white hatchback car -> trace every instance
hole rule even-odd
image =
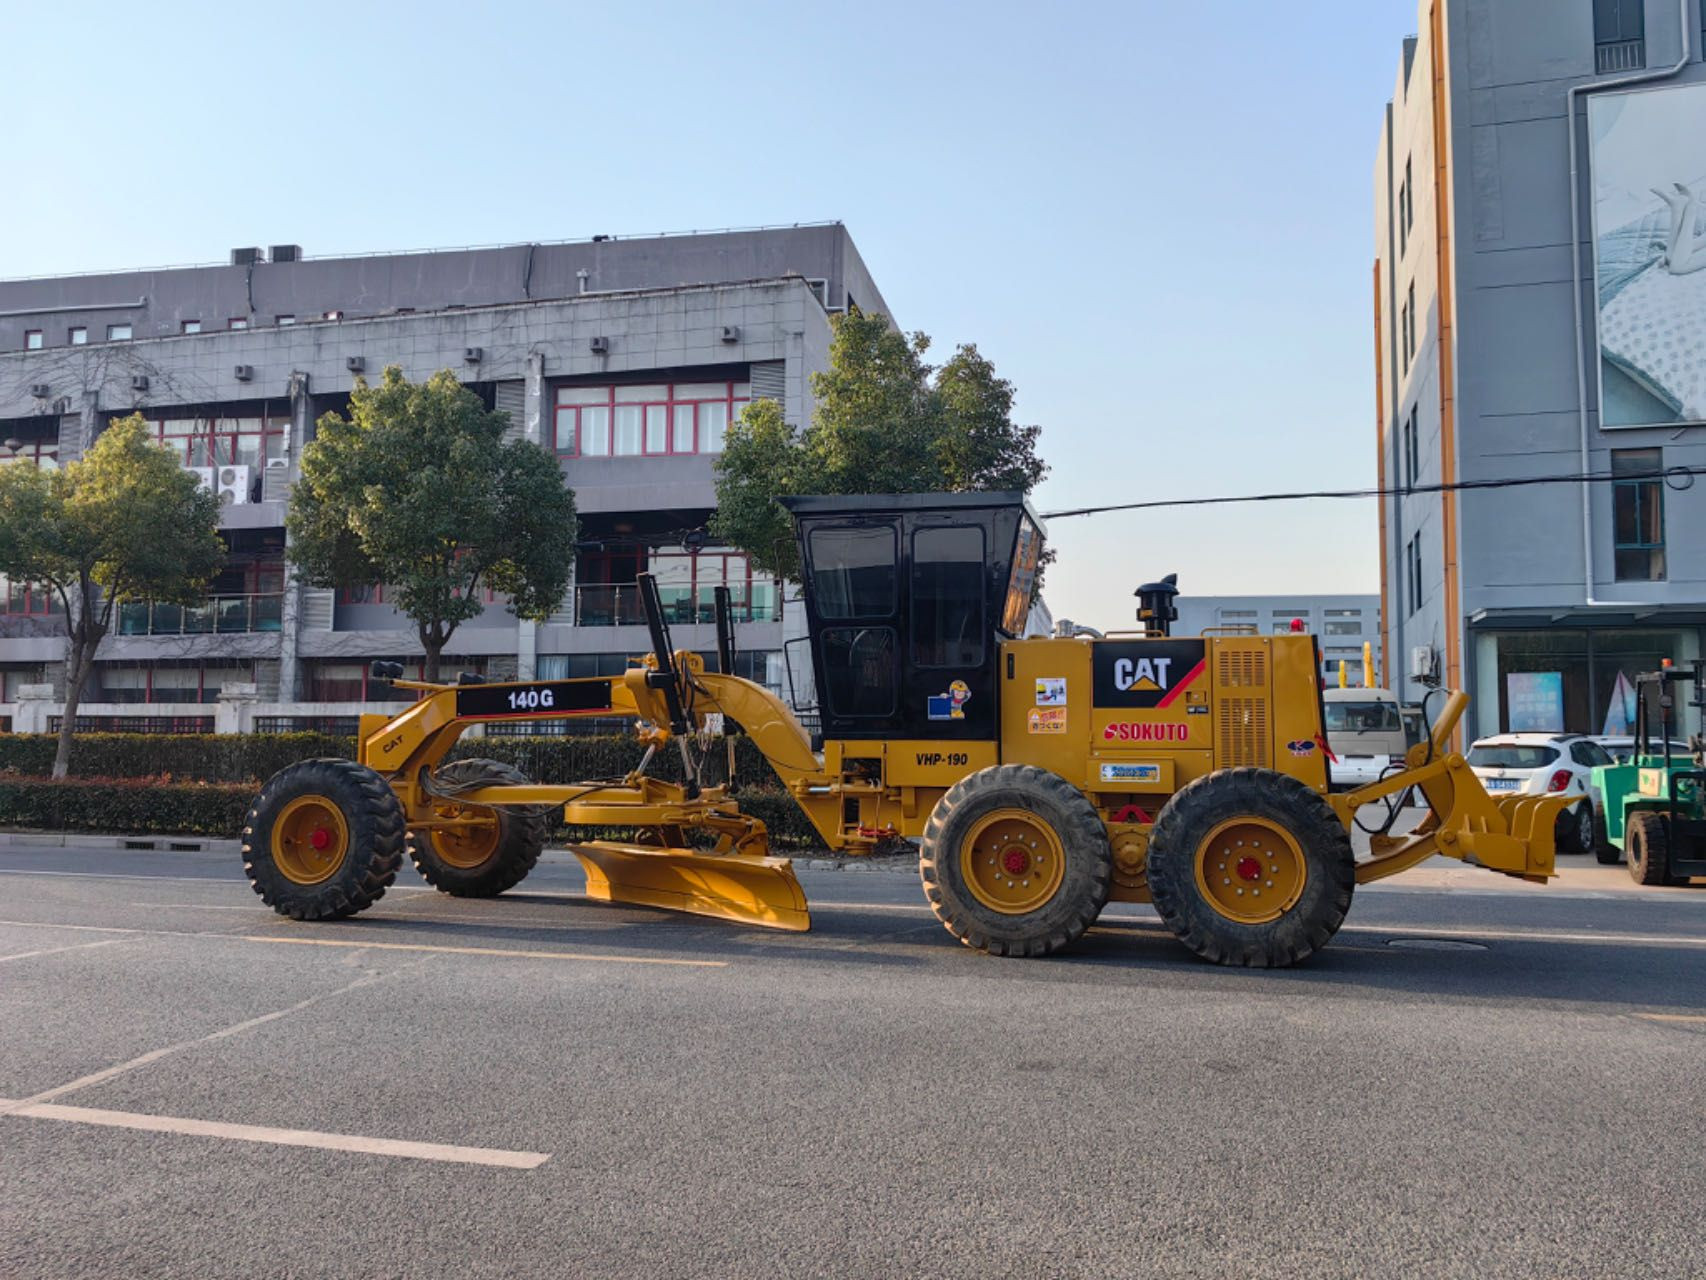
[[[1577,734],[1511,733],[1480,739],[1471,746],[1466,761],[1492,796],[1557,794],[1578,796],[1582,798],[1559,814],[1556,839],[1561,851],[1579,853],[1593,851],[1603,840],[1600,810],[1603,800],[1593,778],[1593,768],[1614,763],[1611,756],[1591,738]]]

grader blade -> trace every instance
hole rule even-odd
[[[762,927],[802,932],[811,928],[807,902],[788,859],[737,854],[715,855],[692,850],[598,841],[567,846],[580,860],[587,876],[587,895],[598,900],[647,906],[726,919]]]

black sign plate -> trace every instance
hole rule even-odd
[[[611,711],[610,684],[609,679],[592,679],[512,684],[461,686],[456,690],[456,713],[461,717],[489,719],[498,718],[559,716]]]
[[[1155,640],[1145,641],[1104,641],[1093,644],[1093,703],[1095,707],[1154,709],[1170,706],[1185,688],[1202,677],[1206,649],[1203,640]]]

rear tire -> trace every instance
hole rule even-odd
[[[1333,938],[1348,911],[1355,883],[1354,859],[1348,833],[1322,795],[1295,778],[1265,769],[1237,768],[1213,772],[1183,787],[1162,809],[1151,832],[1146,873],[1155,908],[1180,942],[1203,959],[1226,965],[1281,968],[1306,959]]]
[[[1594,847],[1594,808],[1590,799],[1584,799],[1576,807],[1561,811],[1556,820],[1555,843],[1560,851],[1573,854],[1585,853]]]
[[[245,819],[242,846],[245,870],[256,893],[278,913],[300,920],[336,919],[360,912],[381,898],[401,867],[404,820],[402,806],[386,781],[375,771],[348,759],[316,759],[287,766],[266,783]]]
[[[1593,824],[1593,849],[1597,862],[1603,865],[1615,865],[1623,860],[1623,852],[1610,842],[1607,829],[1607,825],[1604,813],[1596,809]]]
[[[548,833],[547,817],[499,807],[488,811],[494,815],[495,828],[475,828],[472,836],[462,839],[436,831],[408,831],[407,846],[410,859],[424,880],[447,895],[467,897],[493,897],[519,884],[536,865]],[[512,765],[489,759],[469,759],[453,762],[434,771],[433,781],[448,790],[493,785],[529,785],[530,780]]]
[[[1663,815],[1651,810],[1642,810],[1630,815],[1627,823],[1625,845],[1631,878],[1638,884],[1649,886],[1662,886],[1670,883],[1669,868],[1668,832]]]
[[[1001,765],[979,770],[954,785],[936,805],[923,834],[919,867],[926,898],[943,926],[965,945],[1001,956],[1044,956],[1063,949],[1082,936],[1108,901],[1114,864],[1105,826],[1084,794],[1058,775],[1033,766]]]

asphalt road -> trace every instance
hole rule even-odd
[[[1635,890],[1621,872],[1569,859],[1565,883],[1534,891],[1478,872],[1428,870],[1358,893],[1347,929],[1306,968],[1276,973],[1222,971],[1194,961],[1143,907],[1117,906],[1069,957],[1000,961],[961,949],[922,908],[915,879],[897,873],[806,872],[815,931],[793,936],[584,901],[573,865],[554,857],[517,893],[495,901],[452,901],[406,881],[357,921],[299,926],[262,909],[229,855],[0,848],[0,1100],[0,1277],[708,1276],[1699,1277],[1706,1267],[1706,889]]]

